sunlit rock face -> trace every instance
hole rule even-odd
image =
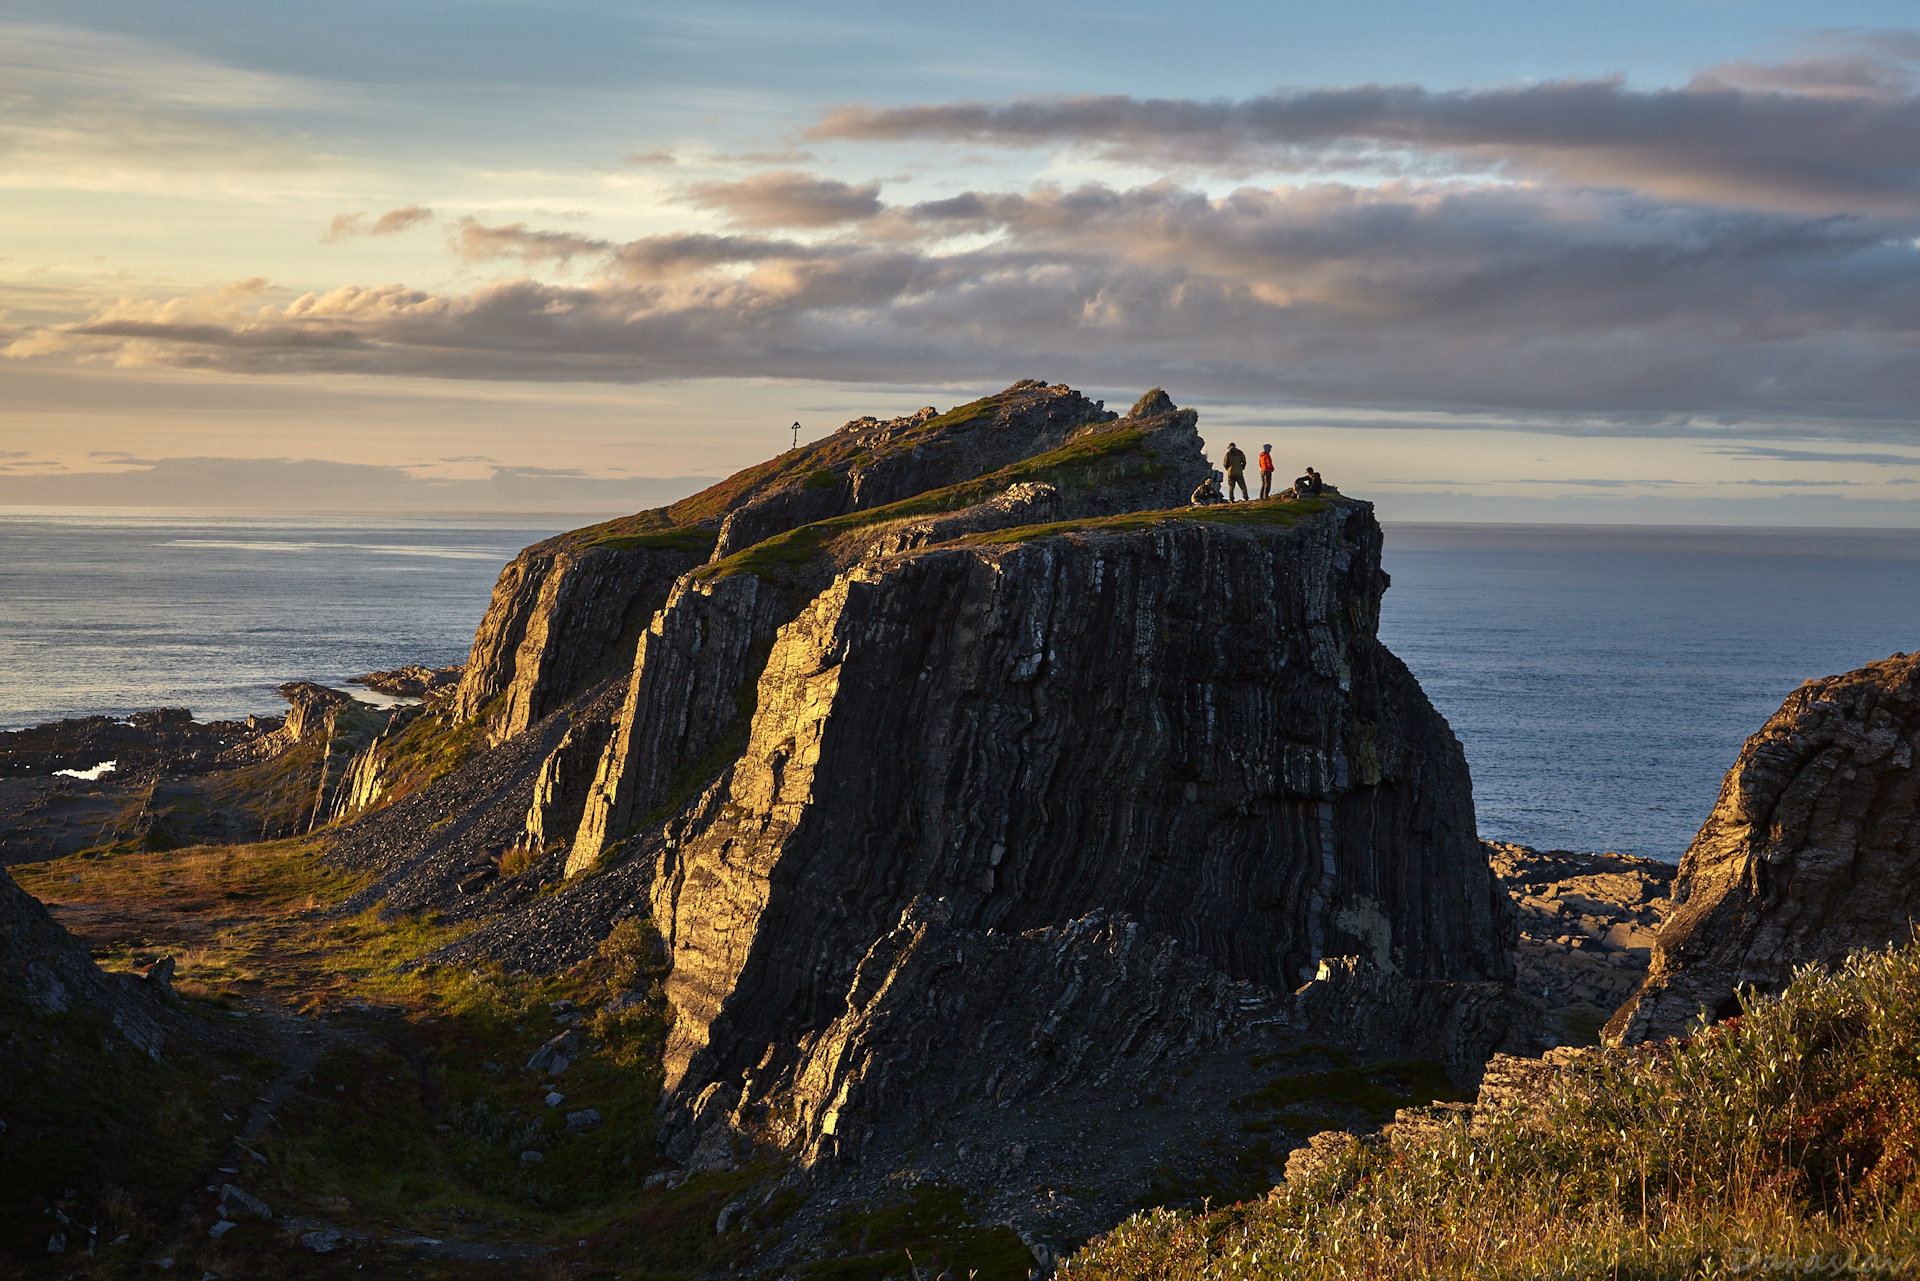
[[[668,994],[680,1016],[668,1053],[669,1084],[691,1094],[759,1068],[769,1044],[791,1044],[840,1013],[856,964],[917,895],[944,900],[957,928],[1023,932],[1104,910],[1118,911],[1230,977],[1284,989],[1314,978],[1322,956],[1360,955],[1381,971],[1419,979],[1510,979],[1511,907],[1492,879],[1474,833],[1469,779],[1459,746],[1403,666],[1376,641],[1380,536],[1367,504],[1344,501],[1289,525],[1156,521],[1139,530],[1058,535],[989,546],[927,548],[859,565],[839,577],[779,632],[760,676],[750,738],[691,823],[660,849],[652,912],[673,948]]]
[[[554,971],[589,957],[617,920],[645,919],[660,933],[674,1024],[666,1047],[662,1134],[673,1156],[704,1169],[745,1140],[782,1146],[806,1162],[851,1156],[860,1132],[947,1096],[973,1117],[1044,1096],[1076,1126],[1117,1106],[1114,1089],[1157,1094],[1171,1071],[1222,1117],[1276,1054],[1335,1044],[1362,1056],[1434,1059],[1467,1084],[1523,1019],[1510,990],[1516,917],[1478,842],[1464,753],[1405,667],[1378,642],[1382,535],[1370,504],[1340,495],[1192,510],[1184,502],[1209,469],[1193,414],[1156,392],[1119,418],[1063,388],[1028,382],[949,414],[853,424],[804,459],[775,460],[715,489],[723,527],[706,562],[681,574],[643,628],[572,838],[564,883],[525,899],[512,881],[485,892],[500,908],[431,960]],[[549,724],[526,827],[550,846],[566,823],[594,741],[582,712],[564,732]],[[1178,1135],[1144,1114],[1124,1144],[1177,1145]],[[1121,1153],[1092,1146],[1058,1168],[1089,1174]],[[912,1138],[902,1132],[867,1149],[880,1169]],[[937,1088],[920,1080],[931,1058],[946,1064]],[[1105,1190],[1130,1205],[1132,1172]]]
[[[1920,756],[1920,655],[1897,655],[1864,668],[1804,685],[1748,740],[1723,784],[1717,805],[1685,854],[1675,883],[1673,915],[1658,937],[1647,982],[1614,1014],[1605,1031],[1609,1042],[1625,1043],[1687,1035],[1703,1011],[1712,1019],[1736,1012],[1735,989],[1777,990],[1801,964],[1835,965],[1852,949],[1905,942],[1920,914]]]

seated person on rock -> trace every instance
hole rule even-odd
[[[1220,488],[1220,473],[1216,471],[1198,485],[1191,495],[1189,505],[1195,507],[1220,504],[1223,500]]]

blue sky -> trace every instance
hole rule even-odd
[[[0,503],[113,500],[185,470],[163,459],[312,459],[363,466],[382,503],[435,480],[538,475],[541,506],[577,477],[582,504],[605,504],[610,479],[724,474],[776,451],[795,417],[817,436],[849,418],[954,403],[1027,376],[1068,382],[1119,402],[1156,383],[1201,410],[1210,444],[1266,442],[1379,501],[1384,518],[1920,524],[1920,361],[1920,34],[1911,4],[824,5],[505,3],[259,4],[65,1],[0,6]]]

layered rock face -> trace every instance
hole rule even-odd
[[[1478,844],[1464,754],[1407,670],[1377,642],[1381,535],[1368,504],[1337,495],[1192,510],[1183,502],[1207,469],[1193,415],[1153,392],[1120,419],[1063,388],[1030,382],[948,414],[860,424],[668,510],[601,527],[597,538],[659,537],[660,522],[723,522],[709,559],[680,576],[638,636],[618,710],[603,718],[577,702],[474,758],[459,777],[493,769],[501,801],[448,824],[436,784],[343,832],[335,857],[385,869],[366,900],[484,918],[428,961],[558,971],[590,956],[617,921],[646,919],[661,933],[676,1021],[667,1046],[662,1135],[671,1154],[696,1170],[727,1164],[745,1143],[775,1144],[863,1196],[947,1142],[939,1177],[999,1198],[1024,1195],[1026,1175],[1099,1191],[1080,1208],[995,1207],[1051,1242],[1112,1224],[1168,1163],[1246,1145],[1241,1122],[1278,1076],[1338,1069],[1430,1079],[1436,1061],[1467,1085],[1494,1048],[1522,1048],[1533,1024],[1510,992],[1515,913]],[[537,894],[523,876],[499,877],[449,908],[460,848],[484,846],[510,798],[549,868],[601,727],[606,733],[571,842],[566,883]],[[355,835],[410,830],[432,816],[440,845],[417,854]],[[539,776],[506,786],[515,745]],[[1177,1118],[1152,1110],[1177,1094]]]
[[[1118,417],[1068,388],[1030,381],[940,416],[931,409],[890,421],[858,419],[827,438],[748,471],[671,507],[530,546],[502,571],[453,700],[454,718],[468,721],[490,710],[490,733],[496,743],[513,736],[556,709],[608,670],[628,665],[638,633],[661,606],[677,577],[711,555],[716,560],[802,524],[881,506],[977,476],[1063,444],[1076,432]]]
[[[796,1046],[790,1072],[771,1053],[747,1078],[734,1115],[739,1128],[759,1131],[810,1159],[856,1156],[873,1122],[890,1116],[949,1117],[962,1110],[1032,1103],[1090,1088],[1116,1099],[1136,1099],[1166,1075],[1248,1046],[1312,1042],[1381,1047],[1441,1062],[1463,1080],[1476,1079],[1489,1051],[1508,1034],[1518,1008],[1499,985],[1407,980],[1351,956],[1320,963],[1317,978],[1291,994],[1226,976],[1169,936],[1146,931],[1136,921],[1104,912],[1021,934],[956,929],[949,903],[921,899],[863,956],[845,996],[845,1012]]]
[[[1648,979],[1608,1022],[1605,1038],[1616,1044],[1687,1035],[1702,1011],[1715,1018],[1734,1013],[1736,988],[1779,989],[1798,965],[1838,963],[1850,950],[1905,942],[1920,914],[1920,707],[1920,655],[1902,655],[1801,687],[1745,746],[1723,784],[1717,805],[1684,856],[1675,886],[1673,915],[1657,938]]]
[[[587,687],[596,675],[627,662],[637,631],[658,608],[677,577],[704,559],[702,551],[673,546],[582,546],[571,533],[527,548],[502,571],[451,706],[456,720],[471,720],[493,707],[491,732],[496,741],[516,735]]]
[[[733,553],[724,530],[711,566],[678,584],[639,642],[625,706],[616,720],[591,788],[567,866],[571,874],[593,866],[615,847],[716,776],[725,760],[706,760],[726,742],[743,738],[755,688],[777,628],[789,621],[849,563],[984,532],[1063,518],[1162,508],[1176,504],[1205,472],[1192,411],[1178,410],[1163,392],[1149,394],[1123,421],[1065,388],[1024,383],[978,405],[985,412],[870,426],[851,423],[843,434],[878,460],[852,471],[844,493],[804,501],[866,504],[914,482],[960,474],[968,479],[884,506],[857,507]],[[763,527],[779,512],[799,511],[787,488],[737,511]],[[975,469],[1037,445],[1051,451],[976,476]],[[895,432],[910,429],[911,447],[884,448]]]
[[[1273,522],[1177,519],[885,556],[846,571],[779,632],[760,681],[747,747],[699,807],[702,818],[660,849],[653,912],[673,951],[668,994],[680,1015],[668,1052],[668,1085],[683,1097],[736,1089],[773,1043],[788,1045],[841,1013],[857,961],[917,895],[945,899],[959,927],[1023,932],[1103,909],[1124,914],[1228,976],[1282,989],[1313,978],[1323,956],[1361,955],[1382,972],[1420,979],[1510,979],[1511,908],[1477,847],[1466,766],[1457,743],[1401,664],[1373,639],[1380,592],[1379,533],[1366,504],[1336,501],[1292,524],[1276,505]]]

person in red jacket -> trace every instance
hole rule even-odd
[[[1261,476],[1261,498],[1267,500],[1270,496],[1274,466],[1271,454],[1271,444],[1265,444],[1261,448],[1257,461]]]

